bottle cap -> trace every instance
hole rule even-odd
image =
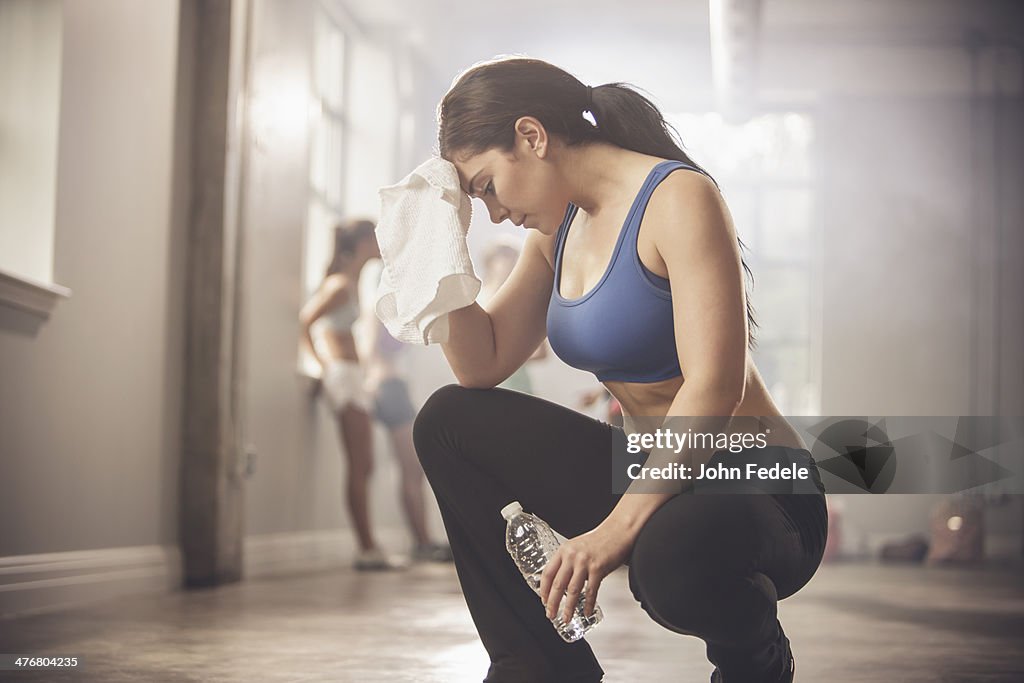
[[[522,505],[517,501],[515,501],[502,508],[501,514],[504,519],[509,520],[522,511]]]

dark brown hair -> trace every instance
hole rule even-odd
[[[459,76],[438,107],[438,151],[443,158],[451,160],[457,155],[468,157],[493,149],[509,152],[513,147],[515,138],[514,124],[522,116],[531,116],[539,120],[548,133],[571,147],[600,141],[651,156],[685,162],[718,183],[684,151],[675,131],[652,102],[631,85],[624,83],[610,83],[591,88],[566,71],[544,61],[526,58],[500,58],[474,66]],[[748,325],[748,347],[756,347],[755,330],[758,326],[749,295],[746,306]],[[753,276],[743,256],[746,245],[739,239],[742,269],[752,282]]]
[[[325,273],[326,277],[341,271],[349,260],[354,254],[357,247],[365,238],[375,238],[375,222],[365,219],[352,219],[337,225],[334,230],[334,243],[333,254]]]

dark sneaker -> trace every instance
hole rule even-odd
[[[454,561],[451,549],[447,544],[435,543],[428,543],[426,544],[418,545],[413,549],[412,556],[413,561],[420,562],[432,562],[445,563]]]

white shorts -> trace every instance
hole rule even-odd
[[[336,360],[329,363],[325,369],[321,380],[329,403],[334,412],[338,412],[350,405],[358,407],[367,412],[370,412],[371,402],[364,386],[364,371],[358,362],[343,360]]]

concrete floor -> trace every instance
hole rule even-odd
[[[253,581],[214,590],[122,599],[62,612],[0,621],[0,652],[82,656],[85,665],[73,674],[0,672],[0,681],[129,681],[318,681],[459,683],[481,681],[488,659],[476,636],[451,566],[431,565],[396,574],[362,574],[344,570]],[[1024,574],[1017,568],[972,570],[841,564],[824,566],[804,590],[780,604],[780,616],[792,642],[797,664],[797,681],[941,683],[1024,682]],[[711,668],[700,640],[669,633],[651,622],[631,598],[622,569],[607,579],[600,597],[606,620],[588,637],[605,670],[607,683],[662,682],[707,683]]]

